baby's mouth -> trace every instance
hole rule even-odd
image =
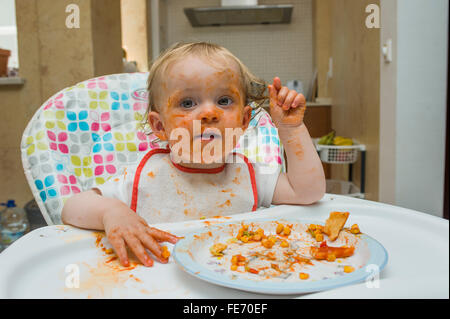
[[[202,141],[211,141],[215,139],[219,139],[221,138],[221,134],[217,134],[216,132],[212,131],[204,131],[202,134],[198,135],[195,136],[195,140],[196,139],[200,138]]]

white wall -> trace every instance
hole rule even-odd
[[[220,6],[220,0],[192,0],[188,1],[176,0],[165,0],[160,3],[167,6],[167,16],[163,28],[168,45],[181,41],[209,41],[224,46],[237,56],[255,75],[271,83],[274,76],[279,76],[285,85],[287,81],[296,79],[302,81],[305,92],[308,91],[313,72],[313,25],[312,0],[258,0],[259,5],[274,4],[293,4],[292,20],[290,24],[205,27],[192,28],[183,11],[184,7],[213,7]]]
[[[380,42],[382,46],[391,38],[393,44],[392,57],[392,62],[386,63],[384,57],[380,53],[380,123],[379,136],[380,140],[379,145],[379,201],[395,205],[396,183],[396,123],[397,77],[397,0],[380,0],[381,10],[381,19]]]
[[[448,0],[435,0],[431,1],[417,0],[398,0],[397,5],[397,90],[395,122],[396,127],[395,182],[395,204],[439,216],[443,216],[445,142],[446,100],[447,78]]]

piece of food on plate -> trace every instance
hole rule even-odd
[[[230,269],[233,271],[235,271],[237,270],[239,266],[245,266],[246,260],[247,259],[243,256],[239,254],[238,255],[234,255],[232,256]]]
[[[354,247],[343,246],[341,247],[331,247],[327,245],[326,246],[326,242],[323,242],[320,247],[311,247],[310,249],[310,253],[314,259],[319,260],[324,260],[333,261],[337,258],[344,258],[352,256],[354,253]]]
[[[357,224],[353,224],[350,229],[350,232],[354,234],[359,234],[360,232],[359,226]]]
[[[240,242],[248,243],[246,242],[260,241],[264,238],[266,237],[264,233],[264,230],[260,228],[255,231],[253,231],[249,230],[249,226],[247,225],[242,224],[242,227],[240,228],[236,237],[236,239],[242,241]]]
[[[268,249],[272,248],[275,244],[277,240],[275,236],[268,236],[268,237],[261,240],[261,245]]]
[[[355,269],[354,267],[350,266],[344,266],[344,272],[346,273],[350,273],[354,271]]]
[[[322,231],[323,233],[323,227],[322,225],[310,224],[308,228],[308,232],[310,233],[312,237],[316,239],[317,242],[322,242],[323,240],[323,236]]]
[[[223,252],[227,247],[227,245],[221,243],[217,243],[210,247],[210,251],[213,256],[223,256]]]
[[[349,212],[331,212],[329,217],[326,221],[325,228],[324,226],[323,232],[328,235],[328,236],[331,242],[332,241],[336,240],[339,235],[340,232],[343,228],[349,215]]]
[[[301,280],[305,280],[309,278],[309,274],[301,272],[299,273],[299,277]]]

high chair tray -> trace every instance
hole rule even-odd
[[[0,254],[0,298],[178,298],[182,299],[199,298],[241,299],[246,298],[278,298],[277,292],[257,291],[265,294],[232,289],[198,279],[184,271],[176,264],[172,245],[167,244],[172,252],[169,263],[164,265],[155,261],[154,266],[148,269],[133,259],[129,268],[122,267],[109,251],[110,247],[102,233],[79,229],[68,226],[48,226],[33,231],[21,238]],[[346,226],[357,223],[363,233],[370,235],[383,245],[389,254],[389,261],[384,270],[369,279],[342,287],[313,293],[296,293],[281,296],[287,298],[449,298],[449,229],[447,220],[404,208],[343,196],[327,194],[319,203],[309,206],[292,206],[284,205],[230,217],[167,224],[151,225],[179,236],[186,236],[190,233],[204,231],[207,226],[260,219],[273,220],[300,220],[306,224],[326,220],[331,211],[350,211]]]

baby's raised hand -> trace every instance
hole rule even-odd
[[[268,86],[270,102],[270,114],[275,125],[279,128],[281,127],[300,126],[303,122],[304,113],[306,109],[306,101],[304,95],[293,90],[289,90],[286,86],[281,86],[281,81],[277,76],[273,80],[273,84]]]
[[[108,239],[123,266],[129,266],[129,261],[126,246],[130,248],[139,260],[146,266],[150,267],[153,265],[153,261],[144,248],[149,249],[160,263],[168,263],[167,259],[163,257],[161,247],[158,243],[164,241],[176,244],[178,237],[166,232],[148,226],[145,220],[139,216],[133,211],[124,205],[106,213],[103,218],[104,229]]]

